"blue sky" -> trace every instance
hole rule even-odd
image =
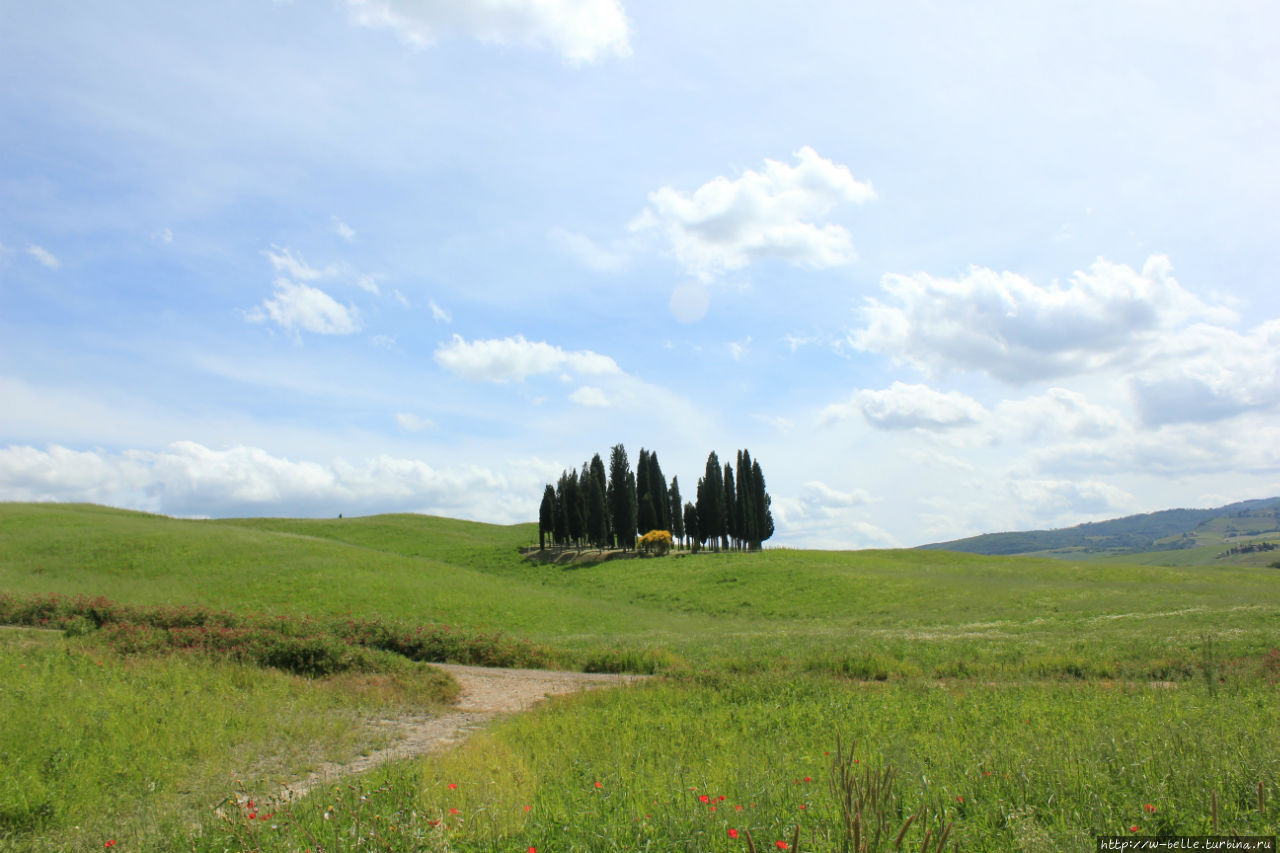
[[[504,523],[534,519],[543,484],[617,443],[651,449],[690,496],[708,453],[749,448],[767,476],[781,543],[820,547],[912,545],[993,530],[1061,526],[1117,515],[1280,494],[1280,291],[1277,287],[1280,112],[1279,11],[1264,2],[751,3],[594,0],[340,0],[206,3],[0,2],[0,456],[0,500],[89,500],[182,516],[357,514],[415,510]]]

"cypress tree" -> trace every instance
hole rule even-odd
[[[672,521],[667,487],[665,478],[662,471],[655,451],[650,453],[648,470],[649,482],[648,490],[652,500],[655,526],[651,529],[665,530],[672,533]]]
[[[636,479],[633,473],[628,471],[626,478],[626,486],[629,512],[626,529],[630,531],[626,545],[627,548],[634,549],[637,535],[637,510]]]
[[[735,487],[733,466],[729,463],[725,463],[723,479],[724,487],[724,507],[723,511],[724,523],[723,535],[726,547],[740,547],[740,540],[737,521],[737,500]]]
[[[599,482],[588,465],[584,463],[581,480],[586,509],[586,535],[591,545],[596,548],[606,547],[607,533],[607,511],[604,494]]]
[[[757,459],[752,464],[752,479],[757,501],[755,508],[758,542],[762,543],[773,535],[775,529],[770,507],[771,499],[765,488],[765,481]]]
[[[556,488],[556,501],[554,525],[554,537],[557,544],[563,546],[569,543],[569,534],[568,515],[566,495],[566,484],[567,476],[563,471]]]
[[[673,476],[668,497],[669,512],[671,517],[671,526],[670,530],[674,538],[678,540],[683,548],[685,544],[685,527],[683,517],[683,506],[678,484],[678,477]]]
[[[698,533],[701,541],[711,541],[714,549],[718,551],[724,527],[723,516],[724,489],[722,473],[716,453],[712,451],[708,457],[704,477],[699,480],[697,494]]]
[[[736,469],[738,493],[737,518],[739,536],[745,542],[748,549],[759,549],[759,540],[755,506],[757,502],[757,495],[751,469],[751,459],[748,450],[738,451]]]
[[[545,488],[539,511],[539,550],[545,550],[546,544],[546,537],[548,533],[552,534],[554,542],[555,508],[556,503],[554,486],[547,484]]]
[[[653,529],[657,529],[657,516],[654,504],[654,497],[650,490],[650,477],[651,457],[648,451],[642,447],[640,451],[636,469],[637,497],[637,529],[642,535]]]
[[[580,549],[585,532],[585,507],[582,497],[579,479],[575,473],[567,472],[563,475],[565,484],[564,493],[569,541]]]
[[[607,480],[604,463],[598,453],[593,455],[590,465],[592,477],[597,481],[603,518],[603,533],[599,547],[607,547],[610,539],[610,515],[607,502]]]
[[[607,492],[611,531],[616,541],[616,547],[627,549],[634,541],[634,535],[627,532],[635,530],[635,500],[633,480],[624,445],[620,443],[611,448],[611,454]],[[628,489],[628,482],[633,483]]]
[[[699,520],[696,508],[692,503],[685,503],[683,510],[683,521],[685,533],[689,538],[695,553],[698,549],[700,543],[699,532]]]

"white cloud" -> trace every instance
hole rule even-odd
[[[804,484],[794,496],[774,497],[772,510],[777,528],[775,538],[784,543],[814,548],[883,547],[896,547],[899,543],[885,530],[857,517],[858,509],[874,501],[866,491],[859,489],[844,491],[836,489],[821,481],[812,481]]]
[[[449,323],[453,322],[449,312],[441,307],[433,299],[429,301],[429,306],[433,319],[438,322]]]
[[[609,55],[624,57],[630,55],[629,28],[623,8],[618,0],[483,0],[479,2],[416,2],[412,0],[346,0],[351,20],[361,26],[392,29],[401,40],[415,49],[422,49],[436,42],[439,38],[457,33],[500,45],[521,45],[552,48],[572,64],[591,62]]]
[[[1144,425],[1153,426],[1182,422],[1215,421],[1252,410],[1270,410],[1280,405],[1280,320],[1272,320],[1245,334],[1206,324],[1198,324],[1166,339],[1162,344],[1154,366],[1130,379],[1130,390]]]
[[[370,342],[375,346],[382,348],[390,348],[396,345],[396,340],[393,336],[383,335],[376,335],[371,337]]]
[[[830,405],[820,415],[821,423],[828,423],[860,414],[872,427],[888,430],[903,430],[910,429],[935,430],[978,423],[987,417],[987,411],[978,401],[958,392],[938,392],[924,385],[895,382],[888,388],[881,390],[859,390],[847,403]]]
[[[729,343],[728,347],[731,357],[736,361],[740,362],[750,351],[750,347],[752,339],[749,335],[742,341]]]
[[[522,335],[500,339],[477,340],[470,342],[455,334],[451,342],[438,348],[434,355],[436,362],[445,368],[467,379],[492,382],[523,381],[527,376],[568,370],[581,374],[619,374],[621,370],[613,359],[588,350],[568,351],[544,342],[528,342]]]
[[[27,247],[26,252],[37,260],[41,264],[49,269],[56,270],[61,267],[61,261],[49,251],[40,246],[32,244]]]
[[[409,432],[419,432],[436,426],[432,420],[410,413],[397,413],[396,418],[397,425],[402,431]]]
[[[1065,436],[1073,438],[1097,438],[1117,433],[1129,427],[1125,419],[1112,409],[1089,403],[1083,394],[1056,386],[1043,394],[1019,400],[1005,400],[996,405],[990,421],[992,431],[1025,440],[1032,440],[1052,436]]]
[[[534,517],[542,478],[527,465],[515,466],[506,474],[487,468],[463,465],[439,470],[420,460],[379,455],[354,463],[339,458],[326,463],[277,457],[260,448],[237,446],[218,451],[188,440],[170,444],[164,451],[80,452],[53,445],[44,451],[26,445],[0,449],[0,501],[87,501],[182,516],[299,515],[404,511],[433,512],[460,517],[512,522]]]
[[[550,239],[564,251],[586,266],[600,272],[616,272],[626,265],[630,255],[627,249],[616,244],[609,248],[602,247],[588,237],[558,227],[551,229]]]
[[[376,276],[367,274],[358,276],[356,282],[356,286],[365,291],[373,295],[379,295],[380,291],[376,281]]]
[[[273,246],[265,252],[275,270],[286,275],[293,280],[302,281],[314,281],[334,274],[333,268],[318,269],[307,264],[300,258],[295,257],[290,249]]]
[[[611,405],[611,399],[602,389],[591,386],[582,386],[570,394],[570,400],[582,406],[603,408]]]
[[[294,331],[302,330],[320,334],[350,334],[360,330],[360,326],[354,307],[340,304],[322,290],[281,278],[276,280],[274,296],[252,310],[246,316],[250,322],[263,322],[270,319],[283,329]]]
[[[351,227],[334,215],[331,219],[334,231],[340,238],[346,242],[353,242],[356,236],[356,232]]]
[[[860,350],[885,353],[931,373],[953,369],[982,371],[1005,381],[1018,382],[1082,373],[1114,365],[1141,362],[1167,333],[1196,321],[1231,322],[1235,316],[1227,309],[1208,305],[1184,289],[1173,277],[1167,257],[1151,256],[1140,273],[1127,266],[1098,259],[1087,272],[1075,272],[1068,286],[1040,286],[1016,274],[975,267],[959,280],[935,278],[925,274],[885,276],[881,284],[890,301],[869,300],[863,312],[866,326],[853,334],[851,341]]]
[[[1044,519],[1067,518],[1076,524],[1081,516],[1105,517],[1123,514],[1135,506],[1134,497],[1124,490],[1096,480],[1057,480],[1015,479],[1009,483],[1010,501],[1025,517]]]
[[[702,283],[695,281],[681,283],[674,288],[669,301],[669,310],[678,322],[685,323],[692,323],[704,318],[710,306],[710,296],[708,290]]]
[[[690,194],[665,186],[649,194],[649,206],[630,224],[633,231],[657,230],[667,240],[677,260],[685,270],[704,282],[763,258],[777,258],[802,267],[819,269],[850,263],[856,256],[848,230],[838,225],[818,222],[841,202],[863,203],[876,197],[871,185],[855,180],[847,167],[823,158],[807,145],[795,153],[796,166],[768,159],[763,172],[748,171],[739,178],[716,177]]]

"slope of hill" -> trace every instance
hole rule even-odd
[[[1079,558],[1116,557],[1178,551],[1194,552],[1194,563],[1176,559],[1176,564],[1200,564],[1211,561],[1223,550],[1254,537],[1280,537],[1280,497],[1239,502],[1212,509],[1174,509],[1099,522],[1093,522],[1062,529],[995,533],[920,546],[923,550],[947,550],[989,555],[1036,555]]]

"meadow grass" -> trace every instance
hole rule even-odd
[[[298,778],[322,760],[345,760],[384,739],[358,722],[367,715],[392,713],[408,708],[439,707],[449,694],[437,671],[390,675],[347,674],[317,681],[250,666],[183,657],[119,657],[84,639],[69,639],[54,631],[3,629],[0,636],[0,849],[16,851],[101,850],[107,841],[117,840],[125,850],[168,849],[168,841],[214,819],[213,807],[240,787],[262,789]]]
[[[112,595],[128,605],[200,605],[284,621],[388,620],[411,628],[446,623],[470,630],[499,629],[553,650],[555,659],[588,669],[656,671],[666,676],[641,687],[563,699],[501,724],[443,755],[396,764],[322,790],[264,822],[242,808],[191,833],[192,815],[208,816],[215,791],[194,788],[161,831],[159,849],[227,850],[745,850],[747,830],[762,848],[789,839],[797,826],[805,850],[846,850],[842,819],[826,780],[837,739],[855,742],[858,767],[895,768],[886,820],[894,825],[924,808],[908,835],[917,850],[925,834],[951,824],[950,850],[1091,850],[1094,835],[1223,832],[1276,833],[1280,770],[1272,740],[1280,725],[1280,571],[1248,566],[1143,566],[916,551],[722,553],[561,564],[526,562],[516,551],[534,531],[412,516],[361,519],[181,521],[94,507],[0,506],[0,594]],[[223,665],[138,658],[117,667],[192,667],[194,681]],[[41,780],[42,759],[26,755],[18,766]],[[252,792],[260,810],[272,785],[263,781]],[[122,743],[104,752],[138,765]],[[110,707],[129,707],[124,694],[103,697]],[[76,689],[55,677],[50,694]],[[85,803],[107,797],[88,786]],[[314,683],[270,672],[294,686]],[[30,846],[30,830],[9,837]]]

